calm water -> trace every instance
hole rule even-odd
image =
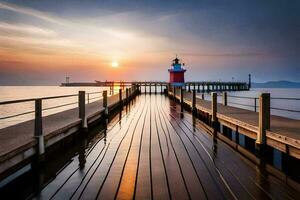
[[[109,89],[110,88],[88,87],[70,87],[48,86],[0,86],[0,102],[5,101],[22,99],[33,98],[38,98],[52,96],[68,95],[77,94],[80,90],[88,92],[86,93],[97,92],[102,92],[100,91]],[[43,109],[59,105],[70,103],[74,103],[74,104],[67,106],[49,110],[43,111],[43,116],[45,116],[62,111],[68,109],[72,108],[77,107],[78,97],[73,97],[63,98],[47,100],[43,100]],[[34,111],[34,102],[24,102],[26,103],[21,103],[6,105],[0,105],[0,118],[14,115],[30,111]],[[0,128],[2,128],[26,121],[34,118],[34,113],[24,115],[7,119],[0,119]],[[89,98],[92,99],[90,102],[98,100],[102,97],[101,93],[97,94],[89,95]]]
[[[99,92],[109,88],[89,87],[70,87],[48,86],[0,86],[0,101],[4,101],[20,99],[33,98],[62,95],[77,94],[80,89],[87,92]],[[29,102],[25,103],[21,103],[8,105],[0,105],[0,129],[6,127],[35,118],[33,113],[7,119],[1,119],[8,116],[12,116],[21,113],[32,111],[34,110],[34,102]],[[261,92],[270,92],[272,97],[289,97],[300,98],[300,89],[268,89],[265,88],[261,89],[254,89],[250,91],[230,92],[228,95],[254,97],[258,97]],[[43,108],[47,108],[68,103],[74,103],[74,104],[67,106],[49,110],[43,111],[43,116],[45,116],[71,108],[77,107],[76,101],[78,101],[77,97],[68,97],[68,98],[45,100],[43,102]],[[271,100],[271,107],[295,110],[300,110],[300,101],[292,100]],[[254,110],[254,99],[242,99],[229,97],[228,99],[229,105],[240,107],[245,109]],[[274,110],[272,108],[271,113],[275,115],[278,115],[296,119],[300,119],[300,113]],[[89,97],[91,102],[101,98],[102,94],[94,94]],[[211,95],[207,94],[204,97],[209,100]],[[250,106],[237,105],[233,103],[245,104]],[[160,92],[160,86],[156,91]],[[221,102],[221,98],[219,96],[219,102]],[[145,91],[143,87],[141,91]],[[155,91],[153,87],[151,91]]]

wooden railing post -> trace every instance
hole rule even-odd
[[[261,153],[265,144],[266,144],[266,130],[270,129],[270,93],[262,93],[259,98],[259,127],[257,135],[256,144],[256,148],[257,152]]]
[[[211,103],[212,119],[212,123],[214,127],[217,121],[217,94],[216,92],[212,92],[211,95]]]
[[[129,88],[126,88],[126,104],[130,103],[129,102]]]
[[[87,127],[87,123],[85,115],[85,91],[79,91],[78,98],[79,113],[79,117],[82,121],[82,127],[86,128]]]
[[[123,106],[122,93],[122,89],[119,89],[119,105],[121,109]]]
[[[34,137],[36,138],[38,147],[38,154],[41,155],[45,153],[44,137],[43,134],[42,116],[42,99],[36,99],[35,102],[35,122]]]
[[[176,88],[177,87],[173,86],[173,99],[176,100]]]
[[[181,108],[181,112],[183,112],[184,102],[184,91],[182,87],[180,89],[180,98]]]
[[[195,113],[196,111],[196,89],[193,89],[192,92],[192,112]]]
[[[223,92],[222,98],[222,102],[224,106],[227,106],[227,92]]]
[[[107,90],[103,91],[103,102],[104,114],[106,118],[108,115],[108,100],[107,91],[105,91]]]

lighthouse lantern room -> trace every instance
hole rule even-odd
[[[186,69],[183,68],[184,64],[185,63],[181,64],[179,59],[178,59],[176,55],[176,58],[172,61],[172,65],[170,69],[168,69],[168,70],[170,74],[170,81],[169,81],[172,86],[179,87],[184,86],[184,74],[186,70]]]

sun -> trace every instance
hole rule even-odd
[[[117,61],[113,61],[111,64],[112,67],[115,68],[119,67],[119,63]]]

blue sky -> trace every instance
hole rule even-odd
[[[277,0],[256,0],[246,1],[240,0],[168,1],[124,1],[68,0],[62,1],[52,0],[0,1],[0,84],[56,84],[64,80],[64,76],[70,76],[72,81],[86,81],[116,79],[129,80],[168,80],[167,69],[170,65],[171,60],[177,53],[187,65],[186,80],[230,80],[233,76],[237,80],[247,80],[248,73],[253,74],[254,81],[283,80],[300,81],[300,1],[294,0],[285,1]],[[118,69],[110,67],[112,62],[119,62]]]

